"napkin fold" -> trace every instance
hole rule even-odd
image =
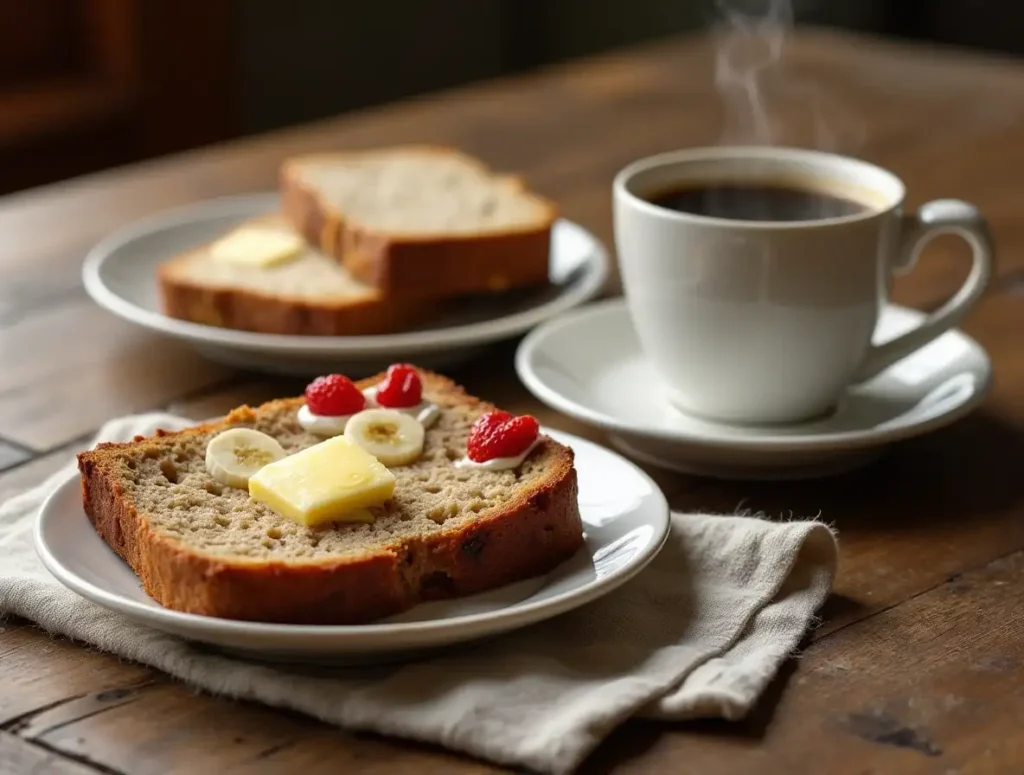
[[[32,526],[42,502],[73,469],[73,463],[46,481],[0,506],[0,612],[31,619],[47,630],[154,667],[206,691],[295,710],[341,726],[430,742],[492,761],[558,775],[571,772],[620,723],[633,715],[679,721],[701,717],[742,718],[801,639],[832,586],[837,557],[836,539],[826,526],[815,521],[775,522],[749,517],[673,513],[669,542],[649,567],[623,587],[580,609],[488,642],[422,661],[356,670],[262,665],[221,655],[176,637],[137,625],[64,589],[43,567],[32,545]],[[124,417],[104,425],[96,440],[116,441],[190,423],[164,413]]]

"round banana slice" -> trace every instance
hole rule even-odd
[[[398,466],[407,465],[417,460],[423,452],[424,442],[424,428],[417,419],[399,411],[384,409],[368,409],[359,412],[350,417],[345,428],[344,435],[374,456],[385,466]]]
[[[250,428],[235,428],[224,431],[212,438],[207,444],[205,463],[207,471],[213,478],[225,485],[247,490],[249,478],[266,465],[285,457],[286,453],[278,441],[271,436]]]

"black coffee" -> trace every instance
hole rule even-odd
[[[649,202],[664,208],[681,212],[734,220],[793,222],[848,216],[864,212],[870,209],[865,204],[829,193],[783,184],[716,183],[712,184],[697,184],[667,188],[646,197]]]

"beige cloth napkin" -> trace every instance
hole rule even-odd
[[[502,764],[524,766],[540,772],[569,773],[621,722],[634,715],[679,721],[701,717],[741,718],[751,707],[785,658],[793,651],[830,589],[836,564],[836,542],[828,528],[814,521],[779,523],[752,518],[673,514],[670,540],[655,561],[634,580],[600,600],[568,614],[482,644],[423,662],[354,671],[265,666],[221,656],[178,638],[135,625],[65,589],[48,574],[35,554],[31,538],[34,519],[44,498],[66,475],[71,465],[45,483],[0,505],[0,611],[34,620],[44,628],[159,669],[207,691],[296,710],[342,726],[432,742]],[[143,415],[112,421],[101,430],[99,440],[123,440],[161,428],[180,428],[186,421],[166,415]]]

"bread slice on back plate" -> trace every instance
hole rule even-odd
[[[164,312],[170,317],[213,326],[266,333],[309,335],[367,335],[393,333],[412,328],[439,312],[439,305],[431,300],[411,299],[400,302],[384,298],[378,290],[354,278],[334,260],[309,245],[295,258],[283,263],[266,267],[234,264],[213,259],[210,244],[170,259],[158,268],[158,281]],[[243,224],[295,233],[281,214],[274,214],[251,220]]]
[[[303,398],[277,400],[254,409],[244,406],[217,422],[120,444],[103,444],[78,456],[85,512],[100,536],[135,570],[148,594],[167,608],[197,614],[254,621],[333,624],[364,622],[398,612],[424,600],[467,595],[547,572],[569,557],[583,544],[572,450],[545,436],[517,469],[495,472],[455,468],[451,463],[464,456],[470,427],[478,416],[494,407],[470,396],[446,378],[423,371],[424,397],[440,406],[440,420],[426,432],[425,452],[415,464],[392,469],[397,480],[394,498],[377,510],[374,524],[341,524],[305,528],[252,500],[246,491],[221,485],[205,472],[205,447],[211,436],[231,426],[250,426],[276,437],[289,453],[320,441],[300,428],[295,416]],[[380,376],[360,382],[361,389],[379,382]]]
[[[558,212],[552,202],[527,191],[519,178],[494,174],[479,161],[449,148],[426,146],[403,146],[375,151],[298,156],[285,161],[281,171],[281,188],[284,213],[308,241],[339,260],[354,276],[390,296],[438,298],[548,283],[550,232]]]

